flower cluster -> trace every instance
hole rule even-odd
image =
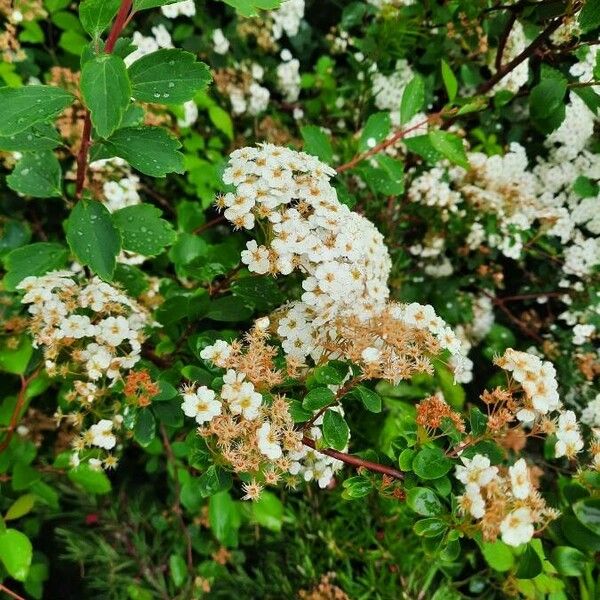
[[[76,373],[88,380],[87,384],[92,392],[96,391],[96,384],[105,378],[113,382],[121,378],[123,372],[133,368],[140,358],[141,346],[146,337],[145,329],[152,325],[146,310],[117,288],[95,277],[88,281],[78,279],[72,271],[54,271],[38,277],[34,276],[24,278],[17,287],[25,293],[21,301],[29,306],[28,310],[31,316],[30,326],[35,345],[43,347],[47,371],[52,375],[63,375]]]
[[[524,459],[520,459],[504,473],[499,468],[491,465],[489,458],[480,454],[476,454],[471,458],[461,457],[462,464],[456,467],[455,476],[465,487],[465,492],[458,500],[462,511],[475,519],[486,540],[492,541],[500,537],[507,545],[518,546],[531,540],[535,532],[535,527],[541,528],[558,516],[557,512],[547,506],[542,498],[536,490],[532,480],[532,475]]]

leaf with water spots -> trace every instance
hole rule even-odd
[[[131,97],[131,87],[126,67],[123,59],[115,55],[104,54],[87,61],[84,65],[81,74],[81,90],[85,103],[91,114],[91,119],[97,134],[103,138],[109,137],[120,124]]]
[[[154,256],[158,254],[168,245],[172,244],[177,237],[172,225],[161,217],[162,212],[157,208],[149,204],[140,204],[126,207],[112,214],[113,222],[120,231],[122,238],[122,245],[125,250],[136,252],[145,256]]]
[[[66,234],[69,245],[79,262],[90,267],[90,269],[103,279],[111,281],[116,265],[116,258],[121,248],[121,241],[119,232],[113,223],[108,209],[99,201],[91,200],[81,200],[74,207],[66,223]]]
[[[133,97],[141,101],[164,104],[180,104],[192,99],[197,92],[205,89],[211,79],[208,67],[204,63],[196,62],[194,54],[178,49],[162,49],[142,57],[134,62],[129,69],[129,75],[131,80]]]
[[[6,179],[8,186],[15,191],[25,196],[43,198],[58,197],[62,195],[61,185],[62,181],[62,171],[58,160],[52,151],[26,152],[16,165],[12,172]]]
[[[183,154],[176,150],[182,145],[164,129],[160,127],[151,127],[143,126],[118,129],[102,146],[103,156],[118,156],[129,162],[131,166],[147,175],[155,177],[162,177],[171,172],[184,173]]]
[[[42,85],[32,85],[18,88],[6,87],[0,88],[0,136],[10,136],[20,132],[37,123],[50,121],[56,117],[68,106],[73,102],[73,95],[58,87]]]
[[[7,136],[0,136],[0,150],[28,152],[46,150],[52,150],[61,144],[61,139],[54,126],[48,123],[40,123],[31,126],[18,133]]]

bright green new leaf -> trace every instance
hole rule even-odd
[[[104,471],[96,470],[86,464],[82,464],[77,467],[68,471],[67,475],[72,482],[80,486],[86,491],[93,494],[106,494],[111,491],[111,483]]]
[[[155,177],[162,177],[171,172],[184,173],[183,154],[177,151],[181,144],[164,129],[160,127],[129,127],[117,130],[105,143],[106,150],[113,155],[123,158],[134,168],[147,175]]]
[[[62,193],[62,171],[58,160],[51,150],[35,152],[26,152],[18,162],[12,172],[6,179],[8,186],[15,191],[23,195],[41,198],[60,197]]]
[[[125,207],[112,214],[113,222],[121,234],[123,249],[141,254],[145,256],[154,256],[158,254],[168,245],[172,244],[178,236],[169,222],[161,218],[162,211],[154,206],[147,204],[139,204],[133,206]]]
[[[83,0],[79,5],[79,13],[81,24],[87,33],[94,38],[98,38],[105,30],[109,26],[117,12],[120,4],[120,0]]]
[[[211,530],[219,542],[227,547],[233,547],[237,546],[238,540],[238,531],[241,524],[241,515],[239,505],[231,497],[227,491],[222,491],[210,497],[209,506],[209,519]]]
[[[430,132],[428,137],[434,149],[452,162],[466,169],[470,168],[464,147],[463,141],[457,135],[440,130],[435,130]]]
[[[584,554],[575,548],[567,546],[557,546],[552,551],[551,561],[561,575],[567,577],[578,577],[584,574],[586,559]]]
[[[66,224],[66,237],[72,251],[82,264],[89,266],[91,270],[105,280],[111,281],[116,265],[116,258],[121,248],[121,242],[119,233],[112,220],[109,212],[103,204],[94,200],[81,200],[76,204],[69,217]]]
[[[449,65],[442,58],[441,63],[441,72],[445,87],[450,101],[452,102],[455,98],[457,94],[458,88],[458,83],[456,77],[453,72]]]
[[[424,80],[420,75],[416,74],[413,78],[407,85],[404,90],[402,96],[400,108],[400,123],[403,125],[412,119],[423,107],[425,100],[425,93]]]
[[[103,138],[108,138],[120,124],[131,97],[131,86],[125,64],[122,58],[113,54],[103,54],[86,62],[82,68],[80,85],[84,101],[90,111],[92,123],[98,135]]]
[[[5,268],[7,272],[3,280],[4,287],[10,291],[15,290],[18,283],[27,276],[36,276],[41,275],[49,271],[63,267],[68,256],[68,252],[66,248],[60,244],[45,242],[40,242],[20,247],[13,250],[5,256],[4,261]]]
[[[313,125],[308,125],[300,128],[302,137],[304,141],[304,151],[308,153],[316,156],[325,163],[331,163],[333,158],[333,149],[329,138],[320,127]]]
[[[181,587],[185,581],[188,575],[187,570],[187,566],[185,561],[181,555],[177,554],[172,554],[169,559],[169,569],[173,582],[177,588]]]
[[[512,551],[505,543],[500,540],[493,542],[484,542],[481,546],[482,553],[486,561],[492,569],[501,572],[509,571],[514,566],[514,556]]]
[[[324,415],[322,428],[323,432],[323,438],[326,445],[337,450],[342,450],[346,447],[349,437],[349,428],[344,418],[339,412],[332,410],[327,410]]]
[[[178,49],[161,49],[142,57],[134,62],[128,69],[132,87],[132,96],[138,100],[148,102],[164,104],[180,104],[192,99],[197,92],[205,89],[211,79],[210,71],[204,63],[196,61],[194,54]]]
[[[38,123],[18,133],[8,136],[0,137],[0,150],[10,151],[31,152],[36,151],[51,150],[62,144],[61,139],[55,128],[50,123]]]
[[[18,133],[38,123],[51,121],[73,102],[73,95],[58,87],[41,85],[32,85],[18,88],[6,87],[0,88],[0,136],[10,136]]]
[[[0,559],[9,575],[19,581],[25,581],[31,564],[32,556],[32,545],[27,536],[19,531],[12,529],[6,529],[0,533]]]
[[[133,7],[136,12],[143,10],[164,6],[178,2],[179,0],[134,0]]]
[[[241,16],[248,17],[255,16],[261,10],[271,10],[276,8],[281,4],[281,0],[221,0],[236,9],[236,10]]]
[[[208,111],[209,117],[212,123],[231,140],[232,140],[234,136],[233,123],[231,117],[227,111],[215,104],[211,106]]]
[[[35,495],[28,493],[17,498],[9,508],[4,517],[5,521],[17,519],[29,513],[35,504]]]
[[[279,532],[282,528],[284,512],[284,507],[280,499],[273,492],[263,491],[259,499],[251,503],[253,520],[260,525],[272,531]]]

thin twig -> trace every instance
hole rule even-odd
[[[498,70],[492,77],[477,88],[477,94],[484,94],[490,91],[496,84],[528,58],[540,47],[545,43],[548,39],[560,26],[563,22],[562,16],[553,20],[534,40],[530,45],[514,58]]]
[[[373,472],[389,476],[394,479],[402,480],[405,477],[403,473],[391,467],[365,460],[355,456],[328,448],[318,448],[314,440],[303,436],[303,444],[322,454],[326,455],[352,466],[358,469],[363,468]]]
[[[20,418],[20,414],[26,401],[26,394],[29,383],[37,376],[39,369],[37,369],[27,378],[21,375],[21,388],[18,394],[16,402],[7,428],[5,437],[0,444],[0,455],[8,446],[16,430]]]
[[[8,595],[10,597],[15,600],[27,600],[11,590],[2,584],[0,582],[0,591],[2,591]]]
[[[224,216],[221,215],[205,223],[197,228],[192,232],[195,234],[199,234],[213,227],[214,226],[223,222],[226,220]]]
[[[341,165],[336,168],[336,173],[341,173],[354,167],[361,162],[382,151],[391,146],[406,136],[407,134],[419,129],[435,121],[439,121],[446,115],[450,114],[453,111],[445,111],[443,110],[430,115],[424,120],[410,127],[396,131],[392,136],[384,140],[369,150],[358,155],[348,162]]]
[[[85,182],[88,164],[89,150],[91,143],[91,116],[90,111],[86,109],[81,143],[77,158],[77,168],[75,197],[78,201],[81,197]],[[104,50],[105,54],[111,54],[119,37],[133,15],[132,7],[133,5],[133,0],[122,0],[120,7],[107,38]]]
[[[506,25],[502,34],[500,38],[496,55],[495,60],[495,67],[498,72],[502,67],[502,60],[505,48],[511,31],[517,19],[517,11],[512,11],[509,16]]]

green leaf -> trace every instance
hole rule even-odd
[[[326,163],[331,163],[333,159],[333,149],[329,138],[320,127],[313,125],[310,125],[301,127],[300,131],[304,142],[304,151],[317,157],[322,161]]]
[[[389,112],[378,112],[370,115],[362,131],[359,143],[359,150],[363,152],[373,148],[378,143],[385,139],[389,133],[391,128],[391,122]]]
[[[186,580],[188,575],[187,570],[187,566],[185,561],[181,555],[177,554],[172,554],[169,559],[169,569],[171,577],[175,586],[179,588],[183,585]]]
[[[567,89],[567,84],[565,80],[552,77],[543,80],[531,90],[529,101],[530,117],[538,129],[545,133],[549,133],[557,128],[565,118],[565,106],[564,99]]]
[[[283,523],[284,509],[282,502],[275,494],[267,491],[263,491],[259,499],[251,503],[252,511],[252,518],[254,522],[272,531],[277,532],[281,531]]]
[[[155,177],[162,177],[171,172],[184,173],[183,156],[177,149],[182,145],[164,129],[160,127],[144,127],[130,127],[117,130],[104,144],[107,150],[114,156],[118,156],[129,162],[132,167],[147,175]]]
[[[442,449],[438,447],[425,447],[416,455],[412,463],[413,472],[421,478],[426,480],[435,479],[443,476],[451,470],[453,463],[444,453]]]
[[[58,87],[41,85],[32,85],[18,88],[0,87],[0,136],[11,136],[31,127],[35,124],[52,120],[73,102],[73,95]]]
[[[216,321],[227,322],[237,322],[246,320],[252,315],[253,309],[246,304],[245,299],[234,296],[228,296],[219,298],[210,302],[207,317]]]
[[[16,500],[13,503],[9,508],[4,517],[5,521],[17,519],[29,513],[32,509],[35,503],[36,495],[28,493],[21,496]]]
[[[18,283],[28,276],[39,276],[49,271],[59,269],[64,266],[68,257],[68,252],[66,248],[60,244],[45,242],[39,242],[29,245],[20,247],[13,250],[4,257],[4,264],[7,272],[3,280],[4,287],[10,291],[14,291]]]
[[[585,555],[580,551],[575,548],[567,546],[558,546],[552,549],[551,562],[556,568],[559,574],[564,577],[578,577],[584,574],[586,562],[587,562]]]
[[[491,568],[499,572],[505,572],[510,570],[514,564],[514,557],[512,551],[505,543],[500,540],[493,542],[485,542],[481,544],[481,548],[484,558]]]
[[[163,6],[179,2],[181,0],[134,0],[133,5],[135,12],[139,12],[140,10],[144,10],[158,7]]]
[[[137,415],[134,430],[134,438],[142,447],[146,447],[156,438],[156,422],[152,411],[148,408],[144,408],[139,411]]]
[[[417,521],[413,527],[414,532],[419,536],[426,537],[435,537],[442,534],[446,530],[447,526],[445,522],[440,519],[434,518],[425,518]]]
[[[600,498],[589,498],[579,501],[573,505],[573,511],[579,522],[598,536],[600,536]]]
[[[120,231],[122,240],[122,248],[146,256],[154,256],[158,254],[168,245],[172,244],[178,236],[169,222],[161,218],[162,211],[154,206],[147,204],[139,204],[121,209],[112,214],[113,222]]]
[[[33,354],[32,340],[28,337],[21,337],[16,347],[9,345],[6,341],[0,342],[0,370],[6,372],[20,375],[24,374]]]
[[[424,80],[420,75],[416,74],[413,78],[407,85],[404,90],[402,96],[400,108],[400,123],[403,125],[412,119],[423,107],[425,100],[425,93]]]
[[[373,485],[367,477],[361,476],[354,476],[356,477],[351,477],[343,481],[343,486],[344,490],[342,493],[342,497],[347,500],[351,500],[361,498],[367,496],[373,489]]]
[[[415,512],[423,516],[438,516],[443,512],[442,505],[436,494],[430,488],[416,487],[409,490],[407,494],[407,505]]]
[[[211,79],[210,71],[204,63],[196,62],[194,54],[178,49],[161,49],[138,59],[129,68],[129,73],[132,89],[132,96],[138,100],[148,102],[166,104],[180,104],[192,99],[197,92],[205,89]]]
[[[209,117],[216,128],[222,132],[232,141],[234,136],[233,122],[229,113],[218,105],[211,105],[208,111]]]
[[[531,544],[528,544],[523,553],[518,559],[517,569],[514,576],[521,579],[532,579],[541,573],[543,568],[542,561],[539,555]]]
[[[111,23],[117,12],[120,4],[120,0],[83,0],[79,5],[79,15],[81,23],[86,32],[94,38],[98,38]]]
[[[237,546],[238,538],[238,531],[241,524],[241,516],[238,504],[234,502],[227,491],[223,491],[211,496],[209,503],[209,519],[211,530],[219,542],[227,547],[233,547]]]
[[[469,414],[469,421],[472,435],[477,437],[484,433],[487,427],[487,417],[483,414],[479,408],[475,407],[471,407]]]
[[[109,493],[111,490],[111,484],[109,479],[103,471],[92,469],[88,464],[82,464],[77,467],[68,471],[67,475],[72,482],[80,486],[87,492],[100,495]]]
[[[122,58],[113,54],[103,54],[86,62],[82,68],[80,89],[85,103],[90,111],[92,123],[98,135],[103,138],[107,138],[117,129],[120,124],[131,97],[131,88],[125,64]]]
[[[327,410],[324,415],[322,428],[323,432],[323,438],[326,445],[337,450],[343,450],[347,445],[349,437],[349,428],[344,418],[339,412],[332,410]]]
[[[8,186],[15,191],[26,196],[42,198],[57,197],[61,196],[62,171],[58,160],[51,150],[35,152],[26,152],[16,165],[13,171],[6,179]]]
[[[352,396],[358,397],[366,409],[370,412],[377,413],[381,412],[382,406],[382,401],[381,396],[374,391],[362,385],[359,385],[352,390]]]
[[[27,577],[31,563],[33,550],[31,543],[26,535],[14,529],[6,529],[0,533],[0,559],[9,575],[19,581],[24,581]]]
[[[90,267],[92,271],[105,280],[111,281],[116,265],[116,259],[121,247],[119,233],[113,224],[109,211],[101,202],[93,200],[80,200],[75,206],[66,222],[66,237],[72,251],[81,263]]]
[[[322,365],[315,368],[312,375],[317,383],[324,385],[340,385],[344,380],[348,372],[348,367],[342,363],[335,364],[327,363],[329,364]]]
[[[15,134],[7,136],[0,137],[0,150],[9,151],[33,152],[35,151],[52,150],[62,143],[59,135],[54,126],[48,123],[38,123]]]
[[[13,490],[18,491],[24,490],[26,489],[41,479],[40,473],[34,468],[27,464],[19,462],[13,467],[13,476],[11,482]]]
[[[201,496],[205,498],[213,495],[217,493],[230,488],[232,483],[232,478],[230,473],[221,468],[214,465],[211,465],[200,477],[198,481]]]
[[[450,101],[452,102],[455,98],[457,94],[458,88],[458,83],[455,75],[450,67],[445,60],[441,59],[441,72],[443,81]]]
[[[222,0],[223,2],[236,9],[236,10],[241,16],[248,17],[255,16],[261,10],[271,10],[276,8],[281,4],[281,0]]]
[[[451,162],[456,164],[466,169],[470,167],[461,138],[454,134],[439,130],[434,130],[429,133],[429,139],[434,149],[436,150]]]
[[[332,403],[336,399],[334,394],[328,387],[316,387],[307,393],[302,402],[303,409],[314,411],[318,410]]]
[[[586,2],[578,16],[579,23],[583,31],[587,32],[598,27],[600,24],[600,0],[586,0]]]

